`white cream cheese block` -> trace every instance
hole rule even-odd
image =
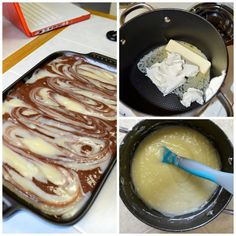
[[[179,102],[181,102],[183,106],[188,107],[192,104],[191,103],[196,101],[198,103],[202,105],[203,105],[204,102],[203,97],[203,92],[201,90],[193,88],[188,88],[187,92],[184,93],[183,96],[182,100]]]
[[[165,96],[172,92],[175,89],[182,85],[186,82],[186,77],[191,77],[196,75],[199,71],[198,67],[194,65],[189,64],[184,61],[179,54],[173,53],[168,53],[168,55],[166,59],[165,59],[160,63],[156,63],[151,66],[152,67],[146,68],[146,76],[148,76],[151,80],[158,88],[163,94]]]

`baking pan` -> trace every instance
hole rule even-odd
[[[109,163],[100,180],[95,188],[92,192],[91,195],[85,204],[75,215],[70,218],[65,219],[46,214],[18,196],[13,192],[4,186],[3,187],[3,218],[4,220],[8,218],[18,211],[23,209],[24,210],[28,210],[34,213],[40,217],[50,222],[61,225],[70,225],[74,224],[82,218],[86,213],[92,205],[109,175],[112,169],[116,162],[116,156],[114,155],[111,159]],[[41,67],[55,59],[62,56],[78,56],[85,59],[91,64],[95,65],[112,72],[116,73],[116,60],[100,54],[94,52],[87,54],[82,54],[74,52],[68,51],[58,51],[48,56],[36,65],[7,88],[3,91],[3,101],[4,101],[9,92],[20,82],[25,82],[31,77],[35,70]]]

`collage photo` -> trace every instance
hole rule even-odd
[[[1,2],[2,14],[2,164],[2,210],[1,235],[57,235],[86,234],[92,235],[169,234],[234,234],[234,132],[235,128],[234,105],[234,1],[205,1],[151,0],[147,2],[119,0],[89,0],[81,2],[61,0],[42,1],[30,0],[15,1],[10,0]]]

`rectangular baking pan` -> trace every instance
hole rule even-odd
[[[86,203],[73,217],[65,219],[53,217],[44,213],[27,202],[19,197],[14,193],[5,187],[3,185],[3,218],[4,220],[8,218],[21,209],[28,210],[34,213],[38,216],[52,223],[63,225],[72,225],[79,221],[86,213],[92,205],[113,168],[116,162],[116,155],[111,160],[102,177],[96,187],[93,191],[89,199]],[[31,77],[35,70],[44,65],[57,58],[61,56],[67,56],[74,55],[79,56],[88,60],[92,64],[96,65],[102,68],[116,73],[117,70],[116,65],[116,60],[112,58],[93,52],[88,54],[81,54],[76,52],[68,51],[58,51],[48,56],[23,75],[7,88],[3,92],[3,101],[4,101],[9,92],[16,86],[18,82],[25,82]]]

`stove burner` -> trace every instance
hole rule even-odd
[[[191,8],[190,11],[204,18],[212,24],[213,24],[218,31],[221,35],[225,42],[227,46],[233,44],[233,9],[225,5],[220,4],[216,3],[200,3]]]

